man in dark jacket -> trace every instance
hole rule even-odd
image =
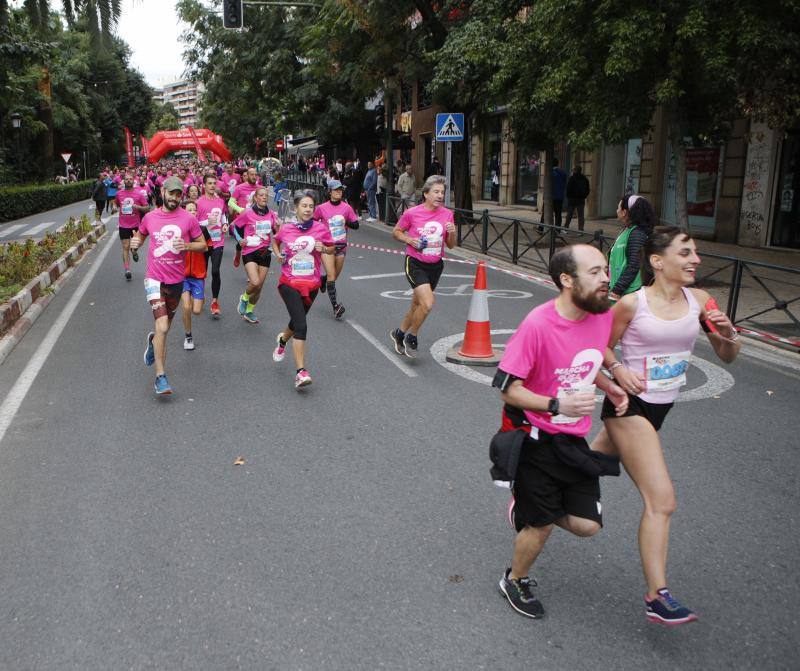
[[[590,192],[590,185],[588,180],[582,173],[582,169],[580,165],[576,165],[566,185],[567,209],[565,227],[569,228],[573,213],[577,211],[578,223],[579,230],[583,232],[585,223],[584,215],[585,201]]]

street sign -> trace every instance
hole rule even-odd
[[[463,113],[441,113],[436,115],[436,122],[435,126],[436,130],[435,138],[437,142],[444,142],[463,141],[464,137],[464,117]]]
[[[61,156],[65,163],[68,163],[70,158],[72,154],[70,153],[62,153]]]
[[[279,151],[283,151],[284,149],[284,141],[282,140],[277,140],[276,143],[276,149]]]

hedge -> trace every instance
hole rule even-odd
[[[0,222],[10,221],[56,208],[90,198],[94,179],[64,185],[54,184],[41,185],[0,187]]]

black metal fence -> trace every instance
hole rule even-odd
[[[800,349],[800,317],[797,313],[800,302],[800,269],[786,267],[711,253],[703,253],[696,285],[707,289],[726,307],[725,311],[737,326],[778,337]],[[530,269],[546,272],[553,254],[559,246],[578,243],[591,244],[607,255],[616,238],[601,231],[584,232],[517,217],[510,217],[484,210],[479,212],[469,210],[453,209],[457,230],[457,244],[462,247]],[[328,197],[324,175],[293,175],[287,179],[292,189],[311,188],[318,194],[320,201]],[[384,218],[389,221],[397,221],[404,208],[404,202],[396,195],[388,198],[388,212]]]

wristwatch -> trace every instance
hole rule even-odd
[[[554,416],[559,414],[559,399],[555,397],[549,399],[547,409],[548,413]]]

